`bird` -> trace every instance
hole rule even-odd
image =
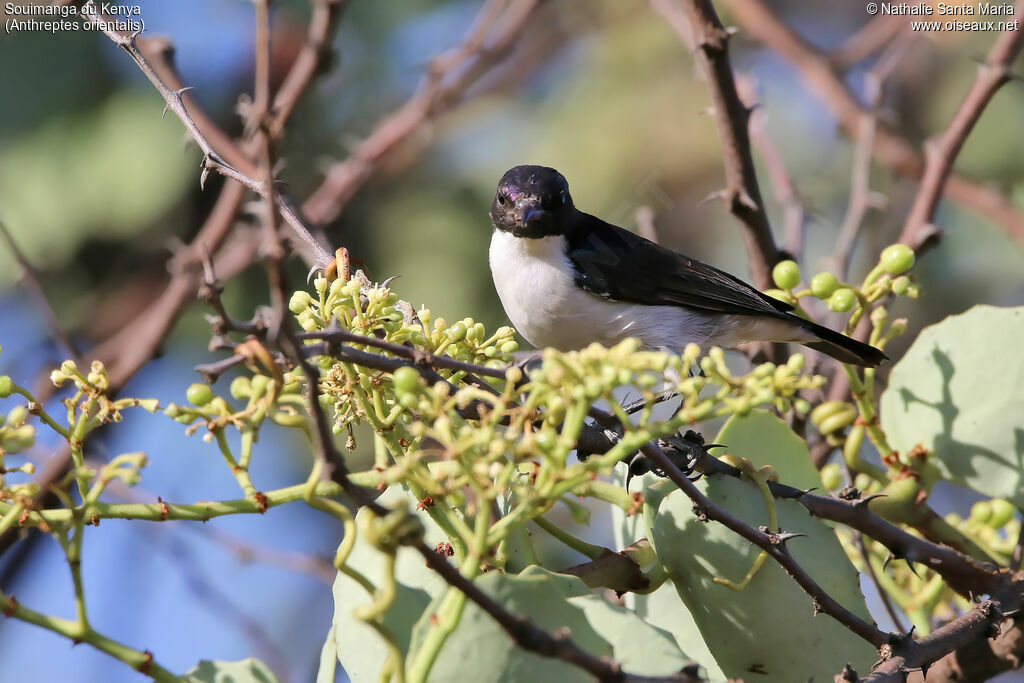
[[[552,347],[564,351],[581,349],[595,342],[609,347],[629,337],[638,338],[644,348],[680,352],[691,342],[705,350],[712,346],[730,348],[751,341],[796,342],[848,364],[873,368],[888,358],[879,349],[793,314],[793,306],[767,295],[734,276],[577,209],[564,176],[552,167],[522,164],[507,171],[500,180],[489,212],[493,229],[489,250],[489,262],[496,290],[510,322],[529,343],[538,348]]]

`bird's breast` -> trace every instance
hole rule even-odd
[[[489,258],[495,286],[505,311],[513,325],[525,339],[538,348],[550,346],[564,350],[580,349],[595,341],[609,347],[627,337],[637,337],[647,346],[677,349],[689,341],[702,342],[710,333],[711,322],[698,314],[672,306],[651,306],[608,300],[586,292],[576,284],[574,270],[566,254],[563,236],[552,236],[538,239],[518,238],[506,232],[495,230],[492,237]]]

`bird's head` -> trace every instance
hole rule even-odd
[[[522,164],[507,171],[499,182],[490,212],[493,228],[510,233],[517,237],[538,238],[564,233],[575,210],[566,179],[556,170],[549,167]]]

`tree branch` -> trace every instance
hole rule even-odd
[[[713,103],[713,112],[722,143],[726,180],[726,187],[718,193],[730,210],[745,226],[744,237],[751,277],[761,290],[772,287],[771,270],[781,257],[774,241],[758,183],[752,156],[748,126],[750,111],[741,101],[737,92],[729,59],[728,46],[729,34],[723,27],[709,0],[682,0],[682,8],[672,0],[651,0],[652,7],[666,18],[670,25],[691,48],[694,58],[707,80]]]
[[[234,180],[264,198],[276,196],[276,207],[297,238],[309,248],[311,255],[306,259],[310,266],[322,267],[331,261],[333,257],[312,235],[288,199],[271,188],[233,167],[220,157],[198,127],[186,109],[182,96],[182,90],[172,90],[166,85],[140,50],[134,34],[129,35],[109,28],[102,19],[93,1],[88,0],[87,6],[92,5],[93,13],[85,12],[84,19],[96,25],[111,40],[129,55],[158,91],[166,102],[166,108],[175,114],[204,154],[200,184],[205,186],[205,180],[210,170],[216,171],[227,178]]]
[[[732,12],[733,19],[753,38],[775,51],[796,69],[809,90],[819,98],[831,112],[847,135],[856,136],[862,114],[871,113],[862,106],[835,70],[829,58],[790,29],[762,0],[726,0]],[[974,181],[952,174],[947,178],[946,191],[949,197],[986,217],[1018,241],[1024,242],[1024,217],[1005,196]],[[875,130],[873,150],[875,158],[898,174],[909,177],[920,177],[924,170],[924,161],[920,153],[906,140],[880,121]]]
[[[979,66],[977,78],[944,133],[936,139],[929,140],[925,146],[925,165],[920,186],[899,238],[903,242],[917,249],[936,230],[931,223],[957,156],[971,131],[997,90],[1011,79],[1010,66],[1024,44],[1024,32],[1018,27],[1002,33],[996,41],[983,64]],[[1024,13],[1024,0],[1018,0],[1015,7],[1015,15],[1019,17]]]

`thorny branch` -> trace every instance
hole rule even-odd
[[[126,34],[107,27],[91,0],[85,4],[93,6],[93,13],[85,13],[86,20],[94,23],[102,29],[103,33],[128,54],[165,100],[167,109],[176,115],[204,154],[199,184],[203,185],[210,170],[216,171],[222,175],[243,185],[263,198],[276,196],[275,206],[294,233],[311,251],[310,265],[322,267],[331,261],[333,257],[312,235],[288,199],[273,188],[243,173],[223,160],[216,152],[195,123],[184,105],[181,90],[172,91],[160,77],[138,47],[135,34]]]
[[[996,91],[1011,79],[1010,67],[1024,44],[1024,32],[1017,27],[1003,32],[996,41],[983,63],[978,68],[977,78],[947,128],[941,136],[925,143],[925,164],[920,187],[900,235],[900,241],[917,248],[922,242],[922,238],[935,230],[931,222],[947,184],[954,163],[967,138]],[[1024,12],[1024,0],[1018,0],[1015,7],[1015,16],[1020,17]]]
[[[691,48],[695,59],[706,78],[712,97],[714,116],[722,143],[727,186],[718,193],[732,212],[745,226],[744,239],[748,255],[748,265],[755,284],[761,289],[772,288],[771,269],[781,258],[773,237],[761,194],[753,161],[748,127],[750,110],[741,100],[737,92],[728,51],[729,32],[723,27],[709,0],[682,0],[681,8],[674,0],[651,0],[652,7],[664,16],[672,27]]]

